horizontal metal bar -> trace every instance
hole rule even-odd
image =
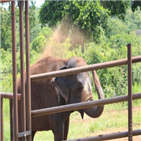
[[[22,132],[18,133],[18,138],[23,137],[25,137],[31,135],[31,131],[24,131],[26,132]]]
[[[70,141],[98,141],[105,140],[109,140],[113,139],[111,140],[119,138],[128,137],[128,131],[123,131],[125,132],[120,132],[108,134],[100,135],[92,137],[83,138],[71,140],[67,140]],[[133,130],[133,136],[141,135],[141,129],[136,129],[138,130]]]
[[[12,2],[11,1],[13,0],[1,0],[0,3]]]
[[[2,98],[13,99],[13,93],[0,92],[0,98]],[[21,94],[18,93],[17,96],[18,96],[18,100],[22,99],[21,98]]]
[[[89,107],[102,105],[115,103],[120,102],[127,101],[128,99],[128,95],[123,95],[125,96],[119,96],[111,98],[109,98],[98,100],[88,102],[84,102],[72,104],[67,104],[69,105],[55,107],[47,108],[42,109],[34,110],[31,111],[32,117],[46,115],[57,113],[69,111],[74,110],[89,108]],[[138,94],[133,94],[133,100],[138,99],[140,99],[141,97],[141,93],[136,93]]]
[[[117,60],[108,62],[101,63],[90,65],[80,67],[68,69],[66,70],[56,71],[45,73],[34,75],[31,76],[32,81],[33,80],[40,79],[50,78],[54,77],[63,76],[70,75],[82,72],[95,70],[107,68],[112,67],[118,66],[125,65],[129,62],[128,61],[127,59],[119,59],[121,60]],[[137,56],[132,58],[132,63],[134,63],[141,62],[141,56]]]

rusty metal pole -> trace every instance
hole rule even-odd
[[[4,141],[4,135],[3,124],[4,126],[3,117],[3,100],[0,96],[1,104],[0,102],[1,106],[0,108],[1,112],[0,110],[1,116],[0,123],[1,127],[0,132],[0,137],[1,141]]]
[[[20,56],[21,72],[21,111],[22,115],[21,118],[22,132],[26,132],[26,112],[25,97],[25,83],[24,68],[24,40],[23,25],[23,3],[24,5],[23,1],[19,1],[18,3],[19,7],[19,19],[20,35]],[[23,139],[25,140],[25,136]]]
[[[66,140],[69,141],[105,141],[109,140],[107,141],[116,139],[121,138],[128,137],[128,131],[122,131],[124,132],[119,132],[107,134],[100,135],[91,137],[82,138],[71,140]],[[141,135],[141,129],[136,129],[138,130],[133,130],[133,135],[136,136]]]
[[[128,95],[124,95],[122,96],[118,96],[110,98],[105,98],[100,100],[96,100],[88,102],[82,102],[73,104],[69,104],[64,106],[65,105],[53,107],[40,109],[34,110],[31,111],[32,117],[47,115],[52,114],[63,112],[69,111],[74,110],[72,111],[76,110],[88,108],[90,107],[103,105],[108,104],[116,103],[126,101],[128,100]],[[136,99],[140,99],[141,97],[141,93],[137,93],[139,94],[134,94],[133,96],[133,100]]]
[[[128,141],[132,141],[133,132],[132,131],[132,57],[131,44],[129,44],[127,45],[128,51]]]
[[[29,28],[29,1],[25,1],[25,27],[26,43],[26,114],[27,118],[26,116],[27,122],[27,131],[31,131],[31,91],[30,86],[31,88],[30,73],[30,43]],[[27,141],[31,141],[32,137],[30,134],[28,137],[27,135]]]
[[[13,132],[14,136],[13,134],[14,141],[17,141],[18,139],[18,135],[17,137],[18,133],[18,106],[17,91],[17,83],[16,85],[17,79],[17,73],[16,58],[16,26],[15,11],[15,1],[13,1],[15,0],[11,1],[11,18],[12,24],[11,22],[12,26],[12,58],[13,74],[13,92],[14,102],[13,100],[14,106],[14,113],[13,122],[14,128]]]
[[[101,63],[90,65],[83,66],[79,67],[73,68],[68,69],[59,71],[60,70],[56,71],[50,72],[39,74],[31,75],[31,79],[32,81],[37,80],[45,79],[48,78],[64,76],[70,75],[82,72],[91,71],[100,69],[109,68],[111,67],[124,65],[128,64],[128,59],[126,58],[127,59],[123,59],[107,62]],[[136,56],[138,57],[133,57],[132,60],[133,63],[141,62],[141,56]]]

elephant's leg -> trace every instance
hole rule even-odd
[[[36,131],[32,131],[32,141],[33,141],[35,133],[36,133]]]
[[[64,134],[64,140],[67,140],[68,133],[69,127],[69,119],[65,121],[65,125]]]
[[[58,124],[56,124],[56,128],[53,130],[54,136],[54,140],[56,141],[60,141],[64,139],[64,124],[60,123]]]
[[[55,118],[52,118],[52,124],[53,122],[52,126],[52,130],[54,134],[54,141],[59,141],[64,140],[64,133],[65,123],[61,116],[60,117],[61,113],[60,115],[58,114],[57,113]]]

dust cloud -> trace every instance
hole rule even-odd
[[[70,21],[63,19],[54,31],[52,37],[51,37],[49,42],[46,44],[44,49],[43,50],[41,57],[38,59],[40,60],[48,56],[62,57],[60,58],[62,58],[64,53],[68,53],[67,52],[65,48],[62,44],[65,43],[66,39],[70,40],[69,41],[70,46],[69,46],[68,50],[71,51],[77,47],[82,44],[84,37],[81,31],[76,27],[73,26],[75,25],[72,25]]]

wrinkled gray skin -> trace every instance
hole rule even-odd
[[[32,104],[31,106],[32,110],[40,109],[44,108],[57,106],[69,104],[82,102],[87,101],[93,101],[92,92],[91,80],[88,72],[83,72],[85,73],[80,73],[78,74],[61,77],[54,78],[50,79],[39,80],[35,80],[31,82],[31,100]],[[56,114],[41,116],[32,118],[32,136],[33,138],[36,132],[36,131],[51,130],[54,134],[54,140],[57,141],[66,140],[67,138],[69,126],[69,118],[70,114],[74,111],[70,111],[68,112],[60,113]],[[78,67],[87,65],[84,59],[82,58],[74,57],[67,60],[53,57],[50,56],[38,61],[37,63],[32,66],[31,67],[31,75],[36,74],[44,73],[52,71],[60,70]],[[96,106],[91,108],[80,110],[78,111],[81,113],[82,119],[84,113],[93,118],[97,118],[98,117],[102,114],[104,106]],[[18,81],[18,93],[22,92],[21,91],[21,88],[20,79]],[[98,94],[99,99],[104,98],[104,95],[100,95],[98,92],[99,96]],[[21,118],[20,111],[20,102],[19,105],[19,119]],[[21,130],[21,126],[19,122],[19,131]]]

